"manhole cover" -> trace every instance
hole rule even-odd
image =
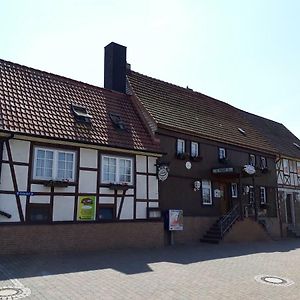
[[[289,286],[295,283],[293,281],[289,279],[276,276],[268,275],[257,275],[256,277],[255,275],[255,280],[258,282],[270,285],[277,286]]]
[[[0,299],[3,300],[10,300],[23,298],[29,296],[31,293],[30,289],[21,287],[0,287]]]

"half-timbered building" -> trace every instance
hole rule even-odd
[[[148,222],[160,216],[159,209],[158,181],[156,174],[156,161],[160,155],[159,144],[154,138],[148,126],[138,114],[132,103],[132,97],[122,93],[101,88],[6,61],[0,59],[0,223],[1,246],[2,252],[16,251],[47,250],[93,249],[123,246],[160,245],[162,241],[162,223]]]

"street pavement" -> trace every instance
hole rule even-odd
[[[0,299],[10,300],[17,299],[42,299],[61,300],[72,299],[201,299],[205,300],[228,299],[254,299],[258,300],[273,299],[300,300],[300,239],[296,240],[272,241],[268,242],[212,245],[200,244],[168,247],[160,249],[134,249],[62,254],[4,256],[0,256]],[[267,275],[287,279],[290,285],[280,285],[278,280],[273,284],[260,283],[254,279],[259,275]],[[15,287],[25,292],[14,296],[11,287]]]

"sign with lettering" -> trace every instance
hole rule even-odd
[[[221,174],[228,173],[232,173],[234,172],[234,168],[233,167],[229,167],[227,168],[220,168],[212,169],[212,173],[215,174]]]
[[[169,230],[172,231],[179,231],[183,230],[183,210],[169,210]]]
[[[32,192],[23,191],[20,191],[16,192],[16,195],[19,196],[32,196],[35,194]]]
[[[78,200],[77,219],[79,221],[91,221],[95,220],[96,204],[96,197],[94,196],[80,196]]]

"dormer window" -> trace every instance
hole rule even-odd
[[[114,113],[110,113],[109,116],[115,128],[121,130],[126,130],[126,129],[125,125],[123,121],[119,115]]]
[[[254,168],[256,164],[256,158],[254,154],[250,154],[249,157],[249,165],[253,166]]]
[[[90,124],[91,122],[92,116],[88,114],[88,113],[85,107],[77,105],[72,104],[71,107],[72,112],[77,122],[86,123]]]

